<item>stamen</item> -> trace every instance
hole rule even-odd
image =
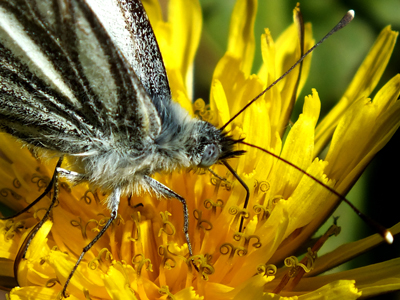
[[[283,199],[283,196],[281,195],[275,195],[270,202],[270,205],[272,208],[275,207],[275,206],[279,201]]]
[[[51,278],[53,279],[49,279],[45,284],[46,289],[47,288],[51,288],[57,284],[60,284],[59,280],[56,278]]]
[[[233,219],[232,224],[237,224],[239,221],[240,219],[240,223],[242,226],[243,222],[243,219],[247,219],[251,216],[250,215],[247,209],[242,209],[241,207],[235,206],[231,206],[228,211],[228,213],[235,216],[234,221]],[[240,225],[240,227],[239,232],[242,227]],[[231,225],[233,226],[235,225]]]
[[[326,232],[316,243],[312,248],[313,249],[309,249],[309,253],[300,261],[303,263],[308,259],[307,264],[311,259],[314,265],[315,259],[312,255],[307,255],[311,253],[315,253],[315,258],[317,252],[327,240],[328,238],[332,236],[337,236],[340,232],[341,230],[342,229],[335,224],[331,226],[330,227]],[[288,288],[288,290],[293,290],[297,284],[298,284],[305,273],[310,271],[305,270],[300,270],[296,276],[292,281],[291,284]]]
[[[200,98],[196,100],[193,104],[193,108],[195,113],[198,111],[202,111],[205,107],[206,105],[204,100]]]
[[[215,216],[217,207],[221,207],[221,209],[224,205],[224,201],[220,199],[216,199],[218,200],[215,202],[211,199],[206,199],[204,202],[204,207],[209,210],[211,209],[213,214],[214,214]]]
[[[247,254],[246,249],[245,249],[242,247],[237,247],[230,243],[225,243],[220,246],[220,252],[222,255],[226,255],[229,254],[229,259],[231,259],[234,257],[235,253],[239,256],[243,256]]]
[[[89,289],[88,291],[85,287],[83,290],[83,292],[85,296],[85,300],[92,300],[91,296],[90,298]]]
[[[211,260],[212,256],[210,255],[204,254],[206,255],[197,255],[193,256],[189,261],[188,259],[188,265],[190,269],[192,265],[193,264],[198,272],[202,275],[202,279],[206,281],[208,280],[210,274],[211,276],[215,271],[214,267],[211,264]]]
[[[214,177],[211,178],[210,181],[212,185],[216,187],[214,193],[217,194],[218,192],[219,187],[225,188],[228,192],[229,191],[232,189],[232,183],[225,178],[221,177],[210,169],[207,170],[211,173],[212,173]]]
[[[106,216],[102,213],[98,213],[100,214],[97,214],[97,216],[102,216],[102,217],[98,222],[98,228],[92,229],[95,230],[98,232],[100,232],[100,227],[104,227],[107,223],[109,221],[110,217]],[[116,224],[121,224],[119,223],[122,218],[120,215],[117,216],[118,220],[118,222],[116,218],[115,222],[116,220],[118,223]]]
[[[151,260],[149,259],[145,259],[143,254],[136,254],[132,259],[132,263],[136,272],[136,273],[140,278],[143,267],[146,265],[146,266],[145,270],[148,271],[153,272]]]
[[[340,232],[340,228],[334,223],[325,233],[322,237],[318,239],[318,240],[313,247],[308,249],[308,253],[299,263],[297,257],[292,256],[284,260],[287,267],[292,267],[288,273],[284,275],[281,281],[278,286],[274,289],[273,293],[279,294],[288,283],[291,278],[293,278],[291,284],[288,288],[288,290],[292,290],[298,284],[305,273],[310,272],[313,268],[317,254],[320,249],[327,240],[327,239],[333,235],[337,236]],[[336,218],[334,222],[336,223]]]
[[[131,241],[137,242],[137,241],[141,240],[141,231],[140,229],[141,215],[139,211],[136,211],[135,214],[131,214],[131,218],[133,221],[135,225],[135,229],[132,229],[133,232],[136,232],[136,234],[132,234],[132,236],[128,238]]]
[[[82,221],[80,217],[78,217],[79,219],[79,221],[75,220],[71,220],[70,223],[73,227],[79,227],[82,235],[85,240],[88,238],[87,233],[87,228],[90,223],[94,223],[96,224],[95,228],[96,226],[97,228],[98,224],[97,220],[93,219],[89,220],[85,225],[85,226],[82,225]]]
[[[8,195],[10,195],[16,200],[24,200],[26,199],[11,189],[7,188],[4,188],[0,190],[0,196],[4,197],[8,197]]]
[[[5,222],[4,231],[4,240],[7,241],[12,240],[15,236],[16,232],[24,228],[24,222],[20,221],[16,222],[16,223],[12,220],[8,220]]]
[[[202,211],[195,209],[193,213],[194,218],[198,221],[197,224],[196,228],[198,229],[202,229],[206,231],[208,231],[212,230],[213,226],[211,222],[207,220],[203,219],[202,218]],[[205,224],[209,226],[207,226],[203,225]]]
[[[277,267],[275,265],[271,264],[266,264],[264,265],[259,265],[257,268],[257,274],[261,274],[268,277],[270,276],[274,276],[275,275],[277,271]]]
[[[65,182],[60,182],[60,187],[68,193],[71,193],[72,192],[71,188],[69,184]]]
[[[47,176],[42,176],[38,174],[35,173],[32,175],[31,182],[36,184],[38,188],[38,191],[40,191],[48,186],[50,182],[50,178]]]
[[[96,270],[99,266],[102,267],[103,271],[106,272],[109,266],[111,266],[113,260],[113,256],[111,252],[106,248],[102,248],[104,249],[101,249],[98,255],[88,263],[89,268],[92,270]]]
[[[255,239],[257,241],[251,245],[255,248],[260,248],[262,245],[263,244],[259,241],[261,240],[259,236],[255,235],[246,235],[243,233],[238,232],[233,236],[234,240],[239,241],[243,238],[244,238],[244,246],[243,244],[245,254],[247,254],[251,239]]]
[[[212,123],[215,114],[211,109],[209,104],[206,105],[203,99],[197,99],[194,103],[193,105],[194,113],[200,120],[206,121],[210,123]]]
[[[255,180],[254,187],[254,194],[256,197],[261,190],[262,193],[266,193],[270,188],[270,183],[267,181],[261,181]]]
[[[291,256],[287,258],[286,258],[284,262],[285,266],[291,268],[291,269],[288,273],[291,278],[295,277],[301,270],[306,273],[311,272],[309,271],[313,270],[316,257],[316,252],[312,252],[310,247],[309,249],[308,247],[308,251],[304,258],[299,262],[296,256]]]
[[[175,235],[176,231],[175,227],[174,226],[168,219],[169,216],[172,216],[172,214],[167,211],[164,212],[166,213],[160,212],[160,213],[163,223],[162,227],[160,228],[158,236],[160,237],[164,231],[165,234],[170,236]]]
[[[20,181],[19,182],[18,178],[14,178],[13,183],[12,183],[15,188],[19,189],[22,185]]]
[[[265,220],[267,220],[269,218],[270,214],[271,213],[269,209],[268,209],[262,205],[257,204],[253,206],[253,209],[256,215],[260,215],[258,217],[259,222]]]
[[[172,253],[169,249],[169,245],[167,246],[160,245],[158,249],[158,254],[162,257],[162,261],[161,264],[165,270],[166,269],[169,270],[175,268],[176,264],[176,260],[171,256],[176,256],[176,254]]]
[[[167,298],[165,299],[172,300],[176,300],[175,296],[169,291],[169,287],[166,285],[164,286],[163,286],[159,289],[159,293],[162,295],[167,295]]]
[[[80,199],[80,200],[84,200],[86,204],[90,205],[92,202],[93,201],[89,194],[92,194],[96,204],[99,204],[100,202],[100,200],[97,194],[97,192],[93,192],[92,190],[88,189]]]

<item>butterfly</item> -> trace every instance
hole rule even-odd
[[[138,0],[85,1],[81,0],[39,1],[12,0],[0,2],[0,129],[12,135],[25,143],[36,152],[44,151],[61,158],[67,157],[73,169],[62,169],[61,160],[55,173],[74,183],[88,182],[91,187],[108,194],[105,202],[111,213],[111,217],[104,228],[89,246],[99,239],[117,215],[121,195],[137,194],[144,191],[168,198],[175,198],[182,202],[184,214],[184,231],[191,256],[192,252],[188,230],[188,212],[185,199],[152,177],[156,173],[191,168],[208,168],[212,165],[243,154],[242,150],[234,150],[236,141],[224,131],[215,127],[209,123],[189,116],[186,110],[172,100],[167,74],[157,42],[142,3]],[[115,17],[102,18],[105,11]]]

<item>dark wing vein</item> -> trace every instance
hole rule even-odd
[[[88,0],[92,3],[93,9],[99,16],[104,15],[106,17],[100,19],[105,28],[111,33],[111,37],[113,41],[121,50],[134,71],[156,107],[159,115],[162,121],[168,116],[168,111],[171,100],[171,94],[168,79],[163,61],[156,38],[141,1],[137,0]],[[119,12],[122,16],[120,19],[123,23],[117,24],[107,17],[111,13],[108,8],[113,3],[118,2]]]

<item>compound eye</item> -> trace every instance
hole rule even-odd
[[[207,168],[211,166],[216,163],[219,157],[220,153],[220,151],[217,145],[213,144],[210,144],[205,147],[200,164],[198,165],[201,167],[205,167]]]

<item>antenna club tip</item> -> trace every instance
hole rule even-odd
[[[394,238],[392,234],[388,229],[384,234],[384,236],[383,237],[388,244],[392,244],[394,240]]]
[[[355,11],[351,9],[352,10],[350,10],[346,13],[349,14],[351,17],[353,19],[355,15]]]

